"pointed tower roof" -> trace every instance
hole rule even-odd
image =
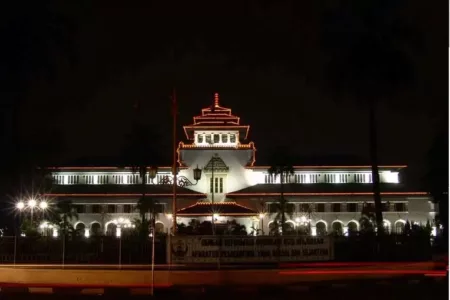
[[[222,159],[222,158],[217,155],[219,154],[215,154],[210,160],[204,168],[205,172],[212,172],[213,170],[219,172],[228,172],[229,168]]]
[[[245,139],[247,139],[249,129],[249,125],[240,125],[240,118],[232,114],[231,108],[227,108],[220,105],[219,94],[215,92],[212,104],[208,107],[201,110],[201,115],[193,117],[193,124],[184,126],[184,130],[187,138],[191,140],[195,139],[194,138],[193,133],[194,130],[222,130],[226,129],[233,130],[238,130],[241,136]]]

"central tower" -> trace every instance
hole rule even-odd
[[[225,198],[225,194],[246,186],[245,174],[246,172],[245,167],[254,165],[255,158],[255,148],[253,142],[245,143],[248,137],[250,125],[240,125],[240,118],[232,114],[232,110],[220,105],[219,93],[215,93],[212,103],[210,106],[201,110],[201,114],[193,118],[193,123],[183,127],[187,139],[189,143],[180,142],[178,149],[178,162],[180,167],[188,168],[186,175],[190,174],[192,169],[198,166],[203,169],[205,176],[198,185],[192,188],[198,191],[207,194],[209,199],[216,201],[223,201]]]

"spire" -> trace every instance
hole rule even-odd
[[[220,94],[216,93],[214,95],[214,107],[219,107],[219,95]]]

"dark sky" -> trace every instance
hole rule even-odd
[[[54,10],[72,19],[76,29],[72,36],[75,61],[71,66],[60,58],[56,79],[51,80],[42,75],[34,78],[28,93],[28,103],[22,107],[25,136],[35,138],[56,128],[62,132],[66,143],[65,161],[88,156],[113,156],[118,154],[134,119],[133,103],[140,102],[145,121],[164,137],[163,145],[170,145],[171,132],[170,95],[172,86],[176,85],[180,109],[179,122],[179,137],[183,139],[181,125],[192,122],[192,117],[211,103],[214,92],[219,92],[222,106],[231,107],[242,123],[251,125],[250,139],[257,144],[257,162],[264,162],[274,145],[289,146],[299,159],[299,165],[303,156],[355,155],[368,160],[368,124],[365,110],[351,102],[339,102],[332,98],[321,83],[324,71],[321,64],[325,58],[319,45],[319,38],[323,13],[312,1],[277,2],[277,6],[243,5],[217,7],[187,3],[185,7],[175,6],[169,1],[162,7],[124,3],[96,2],[96,6],[76,1],[71,4],[65,2]],[[380,105],[379,124],[379,156],[382,163],[408,164],[420,169],[435,132],[436,112],[447,112],[447,34],[446,9],[435,6],[435,2],[410,1],[404,10],[405,17],[419,31],[424,34],[424,48],[414,59],[418,71],[418,82],[400,94],[403,105],[400,109],[387,104]]]

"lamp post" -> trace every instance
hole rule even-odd
[[[22,201],[17,202],[15,207],[19,212],[20,218],[22,213],[22,212],[26,210],[26,209],[30,209],[31,217],[31,223],[33,223],[34,213],[34,208],[38,208],[43,212],[48,209],[48,205],[49,206],[47,201],[43,200],[38,203],[35,199],[32,198],[26,202]]]
[[[37,204],[36,200],[32,199],[30,199],[27,203],[27,204],[31,211],[31,223],[33,223],[33,216],[34,208],[35,208]]]
[[[20,227],[21,226],[22,218],[22,213],[25,209],[30,208],[31,212],[31,225],[33,222],[33,211],[37,204],[38,204],[36,200],[32,199],[30,199],[25,203],[24,201],[20,201],[16,203],[15,208],[18,210],[19,214],[19,225],[15,227],[15,231],[14,252],[14,267],[16,263],[17,239],[17,227],[19,226]],[[48,207],[48,203],[45,201],[41,201],[38,206],[42,211],[45,211]]]
[[[188,186],[192,186],[196,185],[201,178],[202,174],[202,170],[197,166],[193,171],[193,177],[195,181],[195,183],[191,183],[188,179],[183,181],[183,185],[184,187]],[[172,224],[173,228],[172,230],[173,234],[176,234],[177,228],[177,207],[176,198],[173,199],[172,208]],[[173,183],[175,187],[177,183],[175,181],[177,178],[175,173],[173,179],[174,181]],[[178,172],[178,168],[177,167],[176,173]],[[174,191],[176,191],[175,188]]]

